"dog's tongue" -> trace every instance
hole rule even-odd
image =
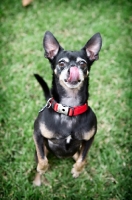
[[[70,70],[70,74],[68,80],[68,82],[72,82],[70,83],[75,82],[79,80],[79,71],[77,67],[71,67]]]

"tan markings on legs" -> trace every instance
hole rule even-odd
[[[79,153],[77,152],[73,155],[73,158],[76,162],[79,156]]]
[[[75,164],[73,166],[71,173],[72,173],[74,178],[78,177],[83,170],[84,167],[86,162],[86,158],[84,161],[82,158],[83,146],[81,149],[80,156],[79,154]]]
[[[46,185],[50,187],[51,187],[51,185],[45,177],[41,175],[37,172],[34,180],[33,183],[34,186],[40,186],[42,184]],[[41,176],[42,176],[42,177],[41,178]],[[42,180],[41,181],[41,179],[42,179]]]
[[[86,140],[90,140],[93,136],[95,133],[95,127],[91,127],[93,128],[89,131],[85,133],[84,132],[83,139]]]
[[[37,171],[41,174],[47,171],[48,169],[49,164],[48,163],[48,159],[47,158],[39,160],[37,167]]]
[[[49,139],[53,138],[53,133],[47,129],[47,128],[44,123],[40,123],[40,129],[41,133],[44,137]]]
[[[83,140],[82,145],[78,159],[77,159],[75,164],[74,164],[71,172],[73,175],[73,177],[78,177],[81,172],[82,172],[86,162],[86,156],[90,148],[94,138],[94,135],[91,139],[90,137],[90,140],[86,141],[84,141]],[[95,134],[90,134],[93,135]]]
[[[35,186],[40,186],[41,184],[41,177],[40,173],[37,172],[35,177],[33,183]]]
[[[45,154],[44,160],[43,158],[42,158],[40,154],[39,149],[36,142],[35,137],[34,138],[33,136],[36,147],[38,161],[37,170],[40,174],[45,173],[43,172],[47,171],[48,167],[48,160]],[[44,148],[46,148],[45,146]]]
[[[33,183],[34,186],[40,186],[41,184],[41,176],[42,172],[37,172],[35,176]],[[47,157],[48,152],[47,148],[44,146],[45,154]],[[37,167],[37,171],[38,171],[38,165]],[[48,170],[48,165],[47,168]],[[38,158],[38,160],[39,160],[39,159]],[[38,162],[38,164],[39,164],[39,163]],[[40,170],[39,169],[39,171],[40,171]]]
[[[44,144],[44,149],[46,157],[47,157],[49,151],[48,150]]]
[[[74,164],[71,172],[74,178],[77,178],[83,170],[86,162],[85,160],[82,162],[83,161],[79,162],[78,161]]]

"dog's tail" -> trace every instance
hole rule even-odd
[[[41,76],[37,74],[34,74],[35,77],[41,86],[43,90],[46,101],[50,98],[51,98],[50,90],[47,84]]]

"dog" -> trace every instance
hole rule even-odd
[[[43,46],[45,51],[45,57],[49,60],[53,72],[52,79],[52,87],[50,91],[47,84],[42,77],[37,74],[35,76],[42,88],[47,102],[43,109],[39,113],[37,118],[34,123],[34,136],[33,136],[36,148],[37,166],[37,173],[33,183],[36,185],[41,185],[41,174],[45,173],[49,166],[48,162],[47,155],[49,151],[54,153],[58,158],[73,157],[75,163],[71,171],[74,178],[78,177],[83,170],[86,163],[86,157],[89,150],[93,142],[95,135],[97,131],[97,119],[95,114],[92,110],[88,104],[88,100],[89,94],[88,90],[89,86],[89,75],[91,67],[94,61],[99,58],[99,52],[101,48],[102,44],[102,39],[100,33],[96,33],[86,44],[80,51],[67,51],[63,49],[57,40],[51,32],[47,31],[44,36],[43,42]]]

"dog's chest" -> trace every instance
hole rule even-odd
[[[81,143],[81,141],[73,139],[70,134],[67,138],[55,139],[48,139],[47,142],[47,146],[49,149],[50,150],[58,157],[67,157],[72,156],[79,150]]]
[[[43,127],[44,125],[46,129],[45,130],[41,128],[41,132],[46,139],[46,144],[50,151],[51,150],[57,157],[61,157],[72,156],[80,147],[81,141],[81,137],[80,140],[76,137],[75,130],[75,128],[73,127],[77,126],[77,121],[76,117],[72,118],[69,117],[65,115],[56,113],[52,113],[51,117],[45,117],[44,121],[45,125],[42,124]],[[46,136],[46,130],[48,134]],[[50,118],[50,122],[49,120]]]
[[[39,128],[41,133],[45,138],[50,139],[64,139],[68,137],[69,136],[68,140],[69,140],[71,136],[72,139],[77,139],[81,140],[82,138],[81,134],[82,133],[78,134],[79,122],[78,116],[70,117],[63,114],[59,114],[59,113],[52,111],[54,110],[50,110],[46,109],[42,114],[40,118],[42,119],[39,122]]]
[[[75,118],[70,118],[67,116],[62,114],[61,116],[57,114],[56,116],[55,114],[55,120],[57,125],[58,123],[58,127],[59,125],[62,129],[66,129],[66,130],[71,132],[73,128],[77,122],[76,118],[74,117]]]
[[[67,136],[76,137],[74,136],[75,126],[77,126],[78,121],[76,117],[70,117],[62,114],[54,113],[54,115],[52,115],[52,120],[49,127],[48,125],[49,125],[47,121],[46,124],[49,129],[50,128],[53,134],[53,137],[52,138],[60,139],[65,138],[69,137]]]
[[[35,128],[39,130],[45,139],[47,148],[53,152],[58,157],[62,157],[71,156],[73,155],[79,150],[82,143],[82,140],[89,140],[95,133],[97,124],[96,117],[92,111],[89,106],[89,110],[83,114],[78,116],[70,117],[53,111],[53,109],[46,109],[42,112],[40,114],[38,118],[35,123]]]

